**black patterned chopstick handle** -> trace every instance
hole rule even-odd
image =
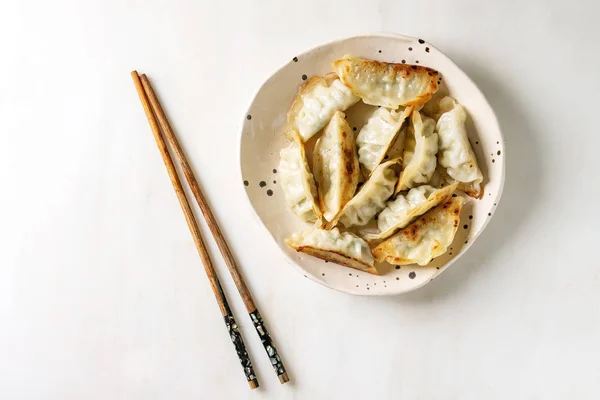
[[[261,316],[257,309],[249,314],[253,323],[253,324],[268,355],[272,365],[281,383],[285,383],[289,381],[288,375],[279,355],[265,326]]]
[[[259,387],[258,381],[241,335],[239,331],[238,326],[232,314],[229,314],[224,316],[225,323],[229,334],[233,343],[248,382],[253,389]]]

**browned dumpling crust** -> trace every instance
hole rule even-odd
[[[333,68],[342,81],[354,94],[358,96],[367,104],[396,109],[400,106],[420,106],[427,102],[438,89],[438,81],[439,73],[431,68],[415,65],[390,63],[351,57],[345,57],[332,62]]]

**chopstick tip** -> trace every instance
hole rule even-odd
[[[250,388],[253,390],[259,387],[259,383],[258,383],[257,379],[253,379],[253,380],[248,381]]]
[[[288,374],[286,372],[278,376],[281,384],[284,384],[290,381]]]

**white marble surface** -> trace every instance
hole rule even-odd
[[[600,282],[597,256],[599,179],[598,93],[600,89],[599,6],[595,1],[362,1],[116,1],[8,1],[0,4],[0,180],[0,399],[583,399],[600,397]],[[492,222],[470,251],[445,274],[421,290],[398,298],[366,298],[341,294],[315,284],[284,263],[273,242],[252,217],[236,168],[237,126],[253,94],[273,70],[303,50],[338,37],[383,30],[423,37],[446,53],[476,81],[496,111],[506,138],[507,175],[504,197]],[[135,67],[152,77],[227,236],[241,263],[294,382],[280,386],[219,258],[215,257],[258,373],[262,389],[252,392],[248,389],[129,77]]]

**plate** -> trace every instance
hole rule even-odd
[[[394,295],[414,290],[426,284],[456,262],[479,236],[492,217],[502,193],[505,171],[504,141],[494,112],[476,85],[447,57],[428,42],[417,38],[391,34],[372,34],[339,40],[316,47],[294,57],[267,80],[258,91],[244,116],[240,134],[240,184],[244,185],[249,201],[260,221],[274,239],[289,263],[297,267],[304,276],[333,289],[358,295]],[[469,116],[467,123],[468,135],[484,176],[484,195],[481,200],[467,199],[461,214],[461,222],[453,243],[445,254],[435,259],[427,266],[409,265],[401,266],[383,265],[380,277],[324,261],[293,250],[283,240],[295,232],[311,226],[300,220],[286,207],[283,193],[278,183],[279,151],[289,143],[282,133],[287,111],[300,85],[312,75],[323,75],[331,71],[331,61],[349,55],[383,61],[423,65],[438,70],[442,76],[440,95],[449,94],[465,107]],[[368,116],[369,106],[360,103],[346,111],[348,123],[358,132]]]

